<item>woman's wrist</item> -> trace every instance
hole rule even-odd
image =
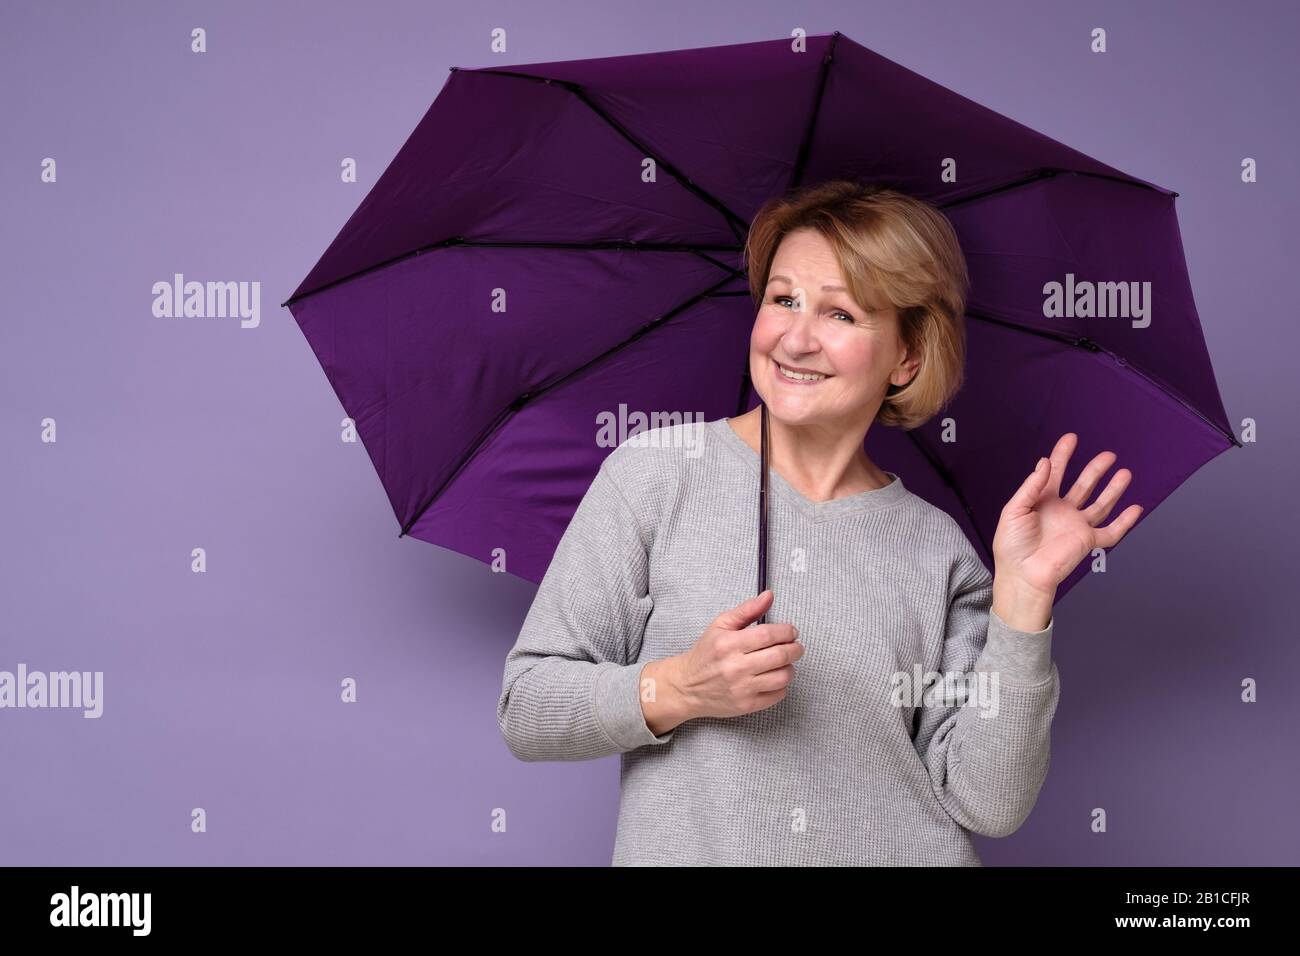
[[[1012,629],[1028,632],[1037,632],[1045,629],[1052,619],[1054,595],[1029,586],[1018,580],[995,573],[991,610]]]
[[[676,674],[677,656],[648,662],[641,671],[642,692],[640,696],[643,715],[648,727],[655,736],[660,736],[672,730],[692,717],[689,707],[675,679]]]

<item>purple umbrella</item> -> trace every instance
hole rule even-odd
[[[504,548],[508,571],[537,583],[603,458],[620,440],[647,427],[739,415],[759,401],[748,380],[749,335],[754,316],[741,256],[748,223],[762,201],[796,186],[838,178],[876,182],[927,200],[944,210],[957,230],[971,273],[966,384],[944,413],[911,432],[873,426],[866,451],[879,466],[903,476],[909,489],[954,516],[991,569],[991,540],[1002,508],[1033,462],[1069,430],[1080,439],[1062,488],[1100,451],[1113,450],[1135,476],[1114,511],[1138,502],[1147,514],[1204,463],[1234,444],[1194,305],[1171,191],[1118,171],[894,64],[839,34],[499,69],[456,69],[394,160],[287,302],[380,475],[402,533],[487,561]],[[1087,559],[1057,589],[1058,599],[1090,568]]]

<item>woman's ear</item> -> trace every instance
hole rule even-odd
[[[900,388],[910,383],[918,372],[921,364],[919,355],[909,350],[895,369],[891,372],[890,383]]]

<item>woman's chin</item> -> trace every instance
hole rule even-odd
[[[778,394],[772,396],[770,401],[765,401],[772,416],[788,425],[803,425],[814,424],[827,418],[819,403],[795,396]]]

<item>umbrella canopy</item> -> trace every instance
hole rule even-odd
[[[1202,464],[1234,444],[1190,291],[1172,191],[1122,173],[899,66],[839,34],[640,55],[452,72],[433,104],[367,196],[287,303],[357,430],[405,534],[487,561],[502,547],[510,572],[538,583],[570,518],[612,444],[598,440],[601,422],[617,421],[616,441],[644,425],[739,415],[759,401],[748,380],[749,334],[755,317],[741,258],[748,223],[762,201],[796,186],[838,178],[880,183],[929,201],[944,211],[957,231],[971,274],[966,384],[944,412],[914,431],[873,426],[865,444],[873,462],[904,477],[909,489],[955,517],[988,565],[1000,510],[1034,464],[1068,430],[1080,437],[1063,489],[1095,454],[1109,448],[1135,475],[1115,510],[1141,503],[1144,517]],[[1086,559],[1057,590],[1059,598],[1090,569]]]

